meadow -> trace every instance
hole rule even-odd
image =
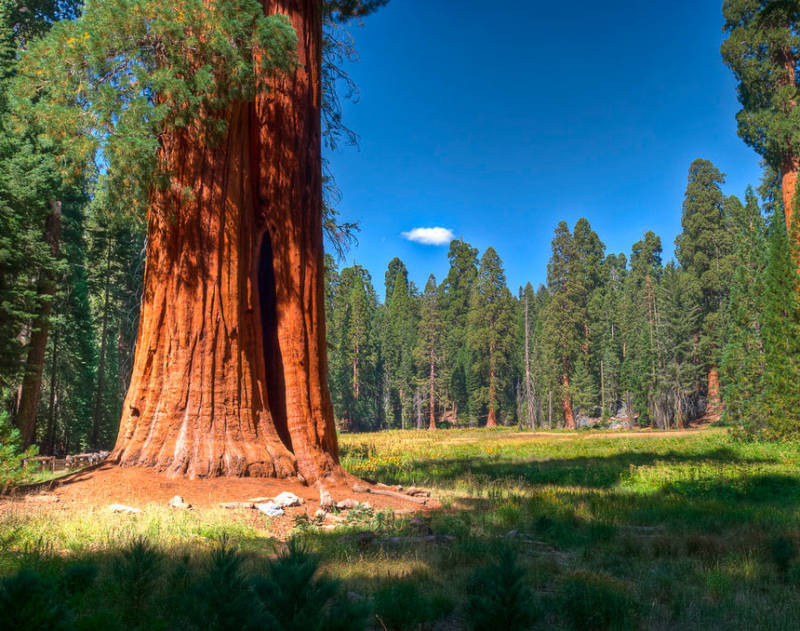
[[[353,511],[334,529],[322,530],[317,520],[295,517],[289,537],[265,516],[237,522],[220,509],[180,513],[156,507],[141,515],[87,519],[79,514],[10,510],[0,511],[0,572],[5,576],[0,596],[0,621],[14,607],[47,614],[42,629],[61,619],[68,628],[181,628],[560,629],[763,629],[800,629],[800,444],[737,443],[724,429],[683,432],[536,432],[482,430],[400,431],[341,436],[341,461],[350,472],[367,480],[431,488],[443,506],[415,517],[371,510]],[[295,611],[297,616],[276,616],[275,611]]]

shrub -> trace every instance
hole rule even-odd
[[[409,629],[417,629],[422,624],[434,621],[444,615],[452,608],[451,603],[444,598],[426,594],[415,579],[408,578],[386,585],[374,593],[375,607],[375,612],[383,627],[390,631],[401,631]]]
[[[23,460],[36,455],[37,451],[35,447],[31,447],[23,451],[21,447],[21,439],[19,431],[12,424],[6,411],[0,411],[0,494],[5,492],[11,486],[17,484],[26,478],[26,471],[23,465]]]
[[[364,629],[368,609],[363,604],[349,602],[340,583],[323,576],[316,576],[319,566],[319,559],[308,551],[296,540],[290,540],[287,550],[268,566],[266,575],[253,578],[252,589],[261,605],[266,627],[282,631],[340,631]]]
[[[771,559],[777,568],[780,574],[785,576],[788,572],[793,562],[797,555],[797,550],[793,541],[785,536],[775,536],[770,543],[770,555]]]
[[[243,571],[243,556],[230,545],[225,537],[212,551],[204,573],[184,595],[184,608],[187,618],[196,628],[210,631],[247,628],[256,619],[258,612],[252,607],[252,595],[248,578]],[[190,578],[188,560],[184,560],[173,573],[172,582],[179,588],[187,583]]]
[[[23,569],[14,575],[3,579],[0,585],[0,626],[9,629],[24,629],[32,631],[47,631],[71,628],[71,615],[61,600],[52,582],[39,574],[28,569]]]
[[[561,616],[573,629],[594,630],[628,629],[634,627],[636,615],[635,603],[628,593],[628,587],[623,583],[605,574],[579,571],[565,577],[561,583],[558,604]]]
[[[467,613],[471,627],[477,631],[486,631],[515,630],[529,628],[538,617],[531,590],[527,584],[524,569],[518,565],[515,551],[510,547],[502,549],[496,562],[478,569],[471,578],[467,586],[468,598]]]
[[[163,560],[160,553],[143,537],[135,537],[114,561],[112,565],[112,572],[118,600],[124,620],[129,624],[140,621],[155,595],[162,570]]]

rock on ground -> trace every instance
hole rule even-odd
[[[270,517],[276,517],[284,515],[284,511],[282,507],[276,503],[271,501],[264,503],[254,505],[256,509]]]
[[[284,491],[272,499],[272,502],[283,508],[298,506],[306,502],[303,499],[290,492]]]
[[[112,512],[119,513],[127,513],[131,514],[135,513],[139,513],[143,512],[140,509],[120,504],[113,504],[108,507]]]
[[[180,509],[187,510],[192,508],[191,504],[187,503],[182,496],[176,495],[169,502],[169,506],[176,509]]]

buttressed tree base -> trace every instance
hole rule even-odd
[[[339,471],[336,434],[327,382],[323,284],[322,188],[320,146],[321,66],[321,4],[316,0],[265,1],[266,12],[288,15],[298,35],[297,64],[293,72],[271,82],[271,91],[260,93],[252,102],[236,103],[226,109],[227,130],[221,141],[207,147],[197,129],[171,130],[160,145],[171,175],[170,187],[153,193],[149,208],[147,258],[143,301],[133,373],[112,458],[122,466],[149,466],[172,475],[300,477],[310,484]]]

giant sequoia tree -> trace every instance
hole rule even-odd
[[[134,367],[113,457],[121,465],[145,465],[177,475],[300,476],[310,483],[338,469],[337,443],[327,382],[323,282],[321,134],[322,15],[342,19],[368,11],[376,2],[338,2],[323,7],[321,1],[189,0],[169,4],[143,1],[88,3],[83,18],[56,29],[48,43],[30,54],[26,98],[44,125],[83,140],[64,144],[65,159],[79,163],[100,136],[115,186],[148,195],[148,241],[143,300]],[[153,134],[137,136],[143,123]],[[43,101],[72,107],[41,107]],[[54,65],[53,53],[64,57]]]
[[[723,7],[725,22],[724,29],[729,36],[722,46],[723,58],[733,71],[739,83],[738,91],[742,109],[738,114],[739,133],[780,175],[787,230],[790,230],[800,167],[800,105],[798,98],[800,51],[800,5],[794,0],[725,0]]]

